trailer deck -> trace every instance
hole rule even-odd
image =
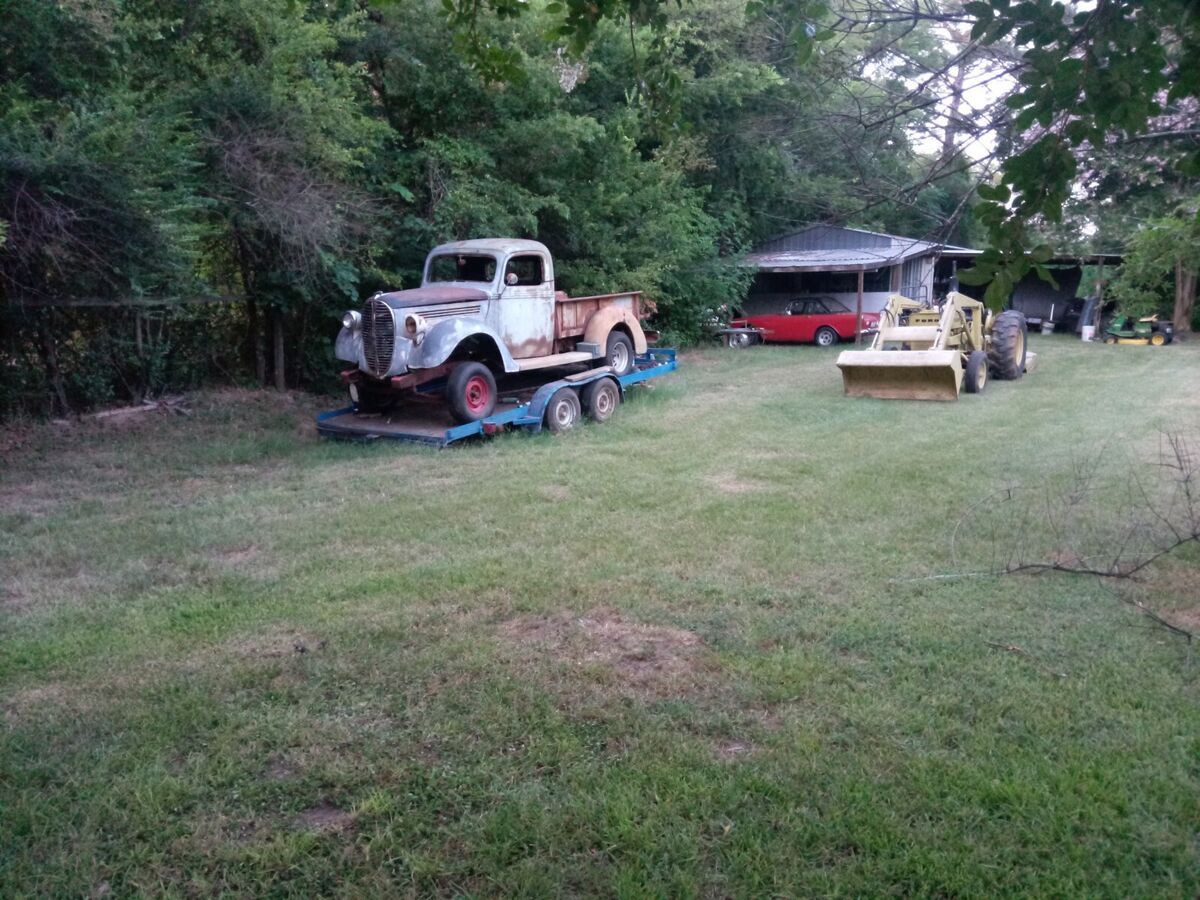
[[[385,439],[421,443],[441,447],[472,437],[494,434],[514,427],[535,432],[542,430],[547,405],[554,394],[564,386],[578,390],[595,381],[606,378],[616,382],[623,397],[629,387],[667,374],[677,369],[676,351],[671,348],[653,348],[636,358],[634,369],[624,376],[616,376],[609,367],[580,369],[547,382],[538,379],[534,372],[513,380],[500,389],[495,411],[485,419],[464,424],[454,423],[441,394],[444,380],[430,382],[406,399],[402,408],[385,414],[360,414],[354,405],[319,414],[316,418],[318,433],[325,437],[363,441]]]

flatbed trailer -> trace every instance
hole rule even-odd
[[[325,437],[363,441],[382,439],[414,442],[441,447],[469,438],[515,429],[537,432],[547,426],[551,431],[574,425],[556,413],[574,398],[576,415],[583,406],[581,398],[590,393],[595,396],[600,382],[607,380],[615,385],[618,401],[623,399],[628,388],[675,371],[677,367],[676,352],[673,348],[650,348],[648,352],[637,357],[632,371],[618,377],[609,366],[579,370],[545,382],[543,373],[535,372],[502,389],[494,412],[483,420],[455,425],[442,395],[444,379],[424,384],[397,410],[385,413],[360,414],[354,405],[322,413],[316,417],[318,433]],[[592,416],[600,421],[606,420],[612,409],[602,416],[593,410]]]

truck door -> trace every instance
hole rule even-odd
[[[548,355],[553,352],[554,338],[554,284],[546,279],[546,266],[541,253],[515,254],[508,259],[501,279],[498,299],[491,304],[490,325],[501,335],[513,357],[519,359]]]

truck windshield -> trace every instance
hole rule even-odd
[[[473,282],[492,283],[496,270],[496,259],[490,255],[468,254],[444,254],[432,257],[427,276],[429,282]]]

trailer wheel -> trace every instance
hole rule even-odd
[[[633,344],[629,337],[620,331],[611,331],[608,337],[606,347],[605,364],[611,367],[617,376],[624,376],[634,369],[634,351]]]
[[[477,362],[469,362],[455,367],[448,378],[447,387],[447,397],[453,418],[458,422],[464,424],[480,420],[492,414],[495,407],[497,390],[494,376],[486,366]]]
[[[1018,310],[1007,310],[1000,313],[996,318],[993,326],[987,355],[991,370],[995,377],[1006,380],[1012,380],[1022,377],[1025,367],[1027,336],[1027,325],[1024,314]]]
[[[731,349],[743,349],[749,346],[753,343],[753,336],[748,333],[743,332],[739,333],[731,333],[727,335],[727,346]]]
[[[988,356],[984,351],[977,350],[970,352],[965,370],[964,381],[964,386],[967,393],[981,393],[986,386],[988,375]]]
[[[614,413],[621,400],[618,385],[610,378],[601,378],[585,386],[582,390],[582,402],[583,408],[590,417],[598,423],[603,423],[608,421]]]
[[[553,433],[561,433],[569,430],[577,424],[581,415],[581,404],[578,396],[572,388],[563,387],[553,394],[546,408],[544,418],[546,427]]]

